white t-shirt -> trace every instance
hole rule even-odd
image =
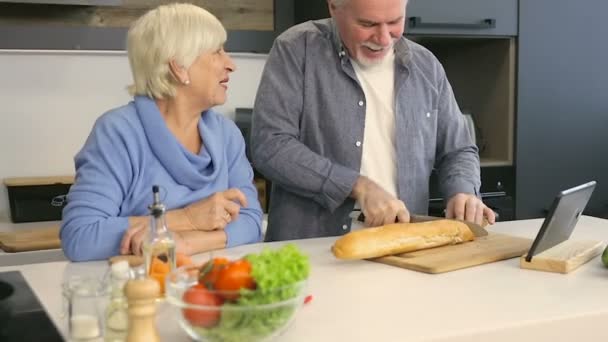
[[[372,65],[362,65],[352,59],[352,64],[361,85],[367,101],[361,166],[360,173],[377,183],[389,193],[397,198],[397,179],[395,137],[394,65],[394,53],[392,50],[380,63]],[[354,224],[352,229],[358,228]]]

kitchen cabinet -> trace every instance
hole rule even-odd
[[[476,36],[480,35],[499,36],[517,36],[518,0],[409,0],[406,13],[406,30],[408,34],[445,35],[471,35]]]
[[[515,108],[516,43],[514,37],[494,38],[407,36],[432,51],[443,66],[457,101],[462,112],[471,115],[475,126],[476,135],[476,142],[479,148],[481,167],[509,166],[513,164]]]
[[[328,7],[327,0],[294,0],[294,19],[296,24],[304,22],[310,20],[315,20],[330,17]]]
[[[16,3],[33,4],[42,4],[65,5],[72,5],[95,6],[119,6],[123,4],[123,0],[0,0],[0,2]]]
[[[516,36],[518,29],[518,0],[409,0],[407,5],[405,29],[407,34],[420,35],[496,36]],[[329,13],[326,0],[295,0],[295,22],[300,23],[305,21],[329,17]]]
[[[519,37],[517,97],[518,97],[516,135],[516,217],[520,219],[544,216],[554,197],[559,191],[595,179],[598,183],[585,214],[604,217],[608,217],[608,159],[605,152],[608,147],[608,103],[607,99],[608,69],[605,65],[608,60],[608,49],[605,34],[608,29],[604,14],[608,13],[608,3],[604,0],[587,0],[574,2],[567,0],[520,1]]]

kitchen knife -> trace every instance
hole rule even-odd
[[[463,223],[468,226],[475,236],[478,237],[487,236],[488,234],[484,227],[488,225],[488,222],[484,216],[483,225],[478,225],[478,224],[462,220],[455,220]],[[413,223],[423,222],[435,220],[446,219],[443,217],[437,217],[421,215],[410,215],[410,222]],[[358,221],[363,222],[365,221],[365,216],[361,212],[357,219]]]
[[[488,234],[484,227],[489,223],[487,221],[484,217],[483,225],[478,225],[478,224],[462,220],[455,220],[463,223],[468,226],[468,227],[473,233],[477,237],[487,236]],[[435,220],[446,219],[443,217],[437,217],[421,215],[410,215],[410,222],[413,223],[429,221]]]

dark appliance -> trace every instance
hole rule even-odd
[[[514,201],[513,197],[515,186],[514,168],[509,166],[499,167],[481,167],[481,180],[482,182],[480,194],[482,199],[486,205],[496,212],[497,216],[497,221],[509,221],[515,219],[514,208]],[[446,204],[439,191],[437,176],[434,171],[430,179],[430,188],[429,215],[434,216],[443,216]]]
[[[12,342],[13,341],[45,341],[49,342],[60,341],[64,340],[43,308],[37,297],[19,271],[0,272],[0,341]]]

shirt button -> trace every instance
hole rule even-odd
[[[343,230],[347,230],[348,228],[348,227],[345,223],[342,227]]]
[[[431,115],[430,112],[427,112],[426,115],[427,118],[430,118]]]
[[[364,104],[364,103],[361,99],[358,103],[359,106],[363,106]]]
[[[361,145],[361,142],[360,141],[356,141],[355,145],[358,147],[362,146]]]

